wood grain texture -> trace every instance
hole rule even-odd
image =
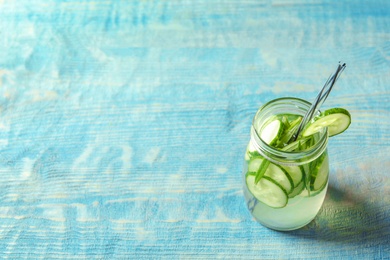
[[[390,255],[390,158],[390,3],[386,1],[275,0],[213,1],[18,1],[0,0],[0,257],[11,259],[315,259],[388,259]],[[264,228],[253,220],[246,209],[242,192],[241,171],[252,118],[259,106],[276,97],[293,96],[311,100],[341,59],[347,67],[324,107],[344,107],[352,113],[352,126],[343,135],[331,139],[329,146],[331,164],[330,185],[323,208],[315,220],[302,229],[291,232],[277,232]]]

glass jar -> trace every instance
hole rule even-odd
[[[321,208],[327,191],[329,170],[329,162],[327,150],[328,136],[327,127],[309,138],[312,144],[304,146],[302,141],[307,139],[300,139],[296,148],[292,150],[288,147],[282,148],[269,145],[261,137],[266,125],[274,118],[281,118],[281,121],[289,118],[293,119],[305,115],[311,104],[305,100],[289,97],[272,100],[258,110],[253,120],[251,128],[251,137],[245,155],[243,174],[244,194],[247,206],[253,217],[263,225],[269,228],[282,231],[294,230],[304,226],[313,220]]]

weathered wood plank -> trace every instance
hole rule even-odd
[[[97,1],[0,1],[0,257],[15,259],[92,259],[126,258],[165,259],[227,259],[322,258],[385,259],[390,257],[390,183],[389,179],[390,129],[390,4],[386,1],[291,1],[287,0],[269,1]],[[258,107],[273,98],[291,96],[312,100],[339,60],[345,61],[348,67],[324,106],[348,108],[352,115],[352,125],[344,135],[330,139],[329,147],[331,163],[330,185],[323,208],[315,220],[300,230],[284,233],[269,230],[254,221],[246,210],[241,188],[241,169],[252,118]]]

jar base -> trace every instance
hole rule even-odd
[[[259,223],[267,228],[279,231],[292,231],[303,227],[310,223],[318,214],[325,198],[328,184],[326,185],[323,190],[314,196],[299,195],[289,201],[288,205],[283,208],[271,208],[253,197],[248,190],[244,186],[244,193],[247,203],[248,208],[253,218]]]
[[[271,229],[277,231],[286,232],[296,230],[304,227],[310,223],[310,222],[314,220],[314,218],[311,219],[303,224],[298,225],[296,226],[288,227],[284,227],[269,225],[260,221],[261,220],[255,219],[255,220],[263,226],[269,229]]]

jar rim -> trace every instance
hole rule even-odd
[[[320,131],[319,140],[314,145],[307,149],[302,151],[283,151],[269,145],[260,138],[260,129],[257,129],[257,122],[262,119],[264,121],[269,118],[270,115],[283,114],[281,113],[271,113],[275,111],[282,110],[282,108],[292,114],[291,111],[295,109],[295,112],[299,112],[298,114],[304,115],[311,105],[311,103],[302,99],[294,97],[283,97],[281,98],[274,99],[266,103],[258,109],[252,121],[251,132],[251,141],[256,150],[265,158],[275,163],[285,165],[299,165],[307,163],[314,160],[324,152],[327,146],[328,138],[328,129],[324,128]],[[319,115],[320,110],[315,112]]]

